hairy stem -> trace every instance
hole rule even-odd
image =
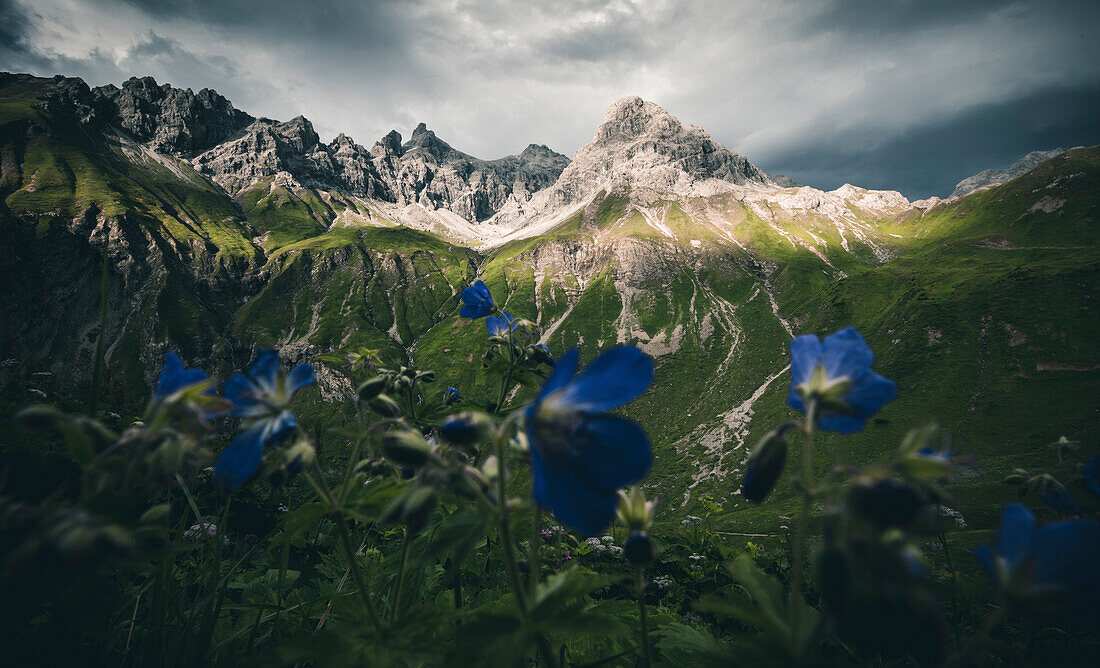
[[[404,540],[402,560],[391,612],[391,621],[397,619],[405,580],[412,540],[412,536],[407,527],[404,529]]]
[[[652,659],[650,645],[648,635],[648,621],[645,594],[644,569],[641,565],[635,565],[634,570],[634,581],[639,613],[641,636],[643,651],[643,667],[648,668],[652,665]]]
[[[800,611],[803,604],[801,597],[801,585],[806,553],[806,545],[811,508],[811,492],[813,484],[813,444],[818,408],[816,399],[808,399],[807,406],[801,480],[801,503],[797,526],[796,541],[793,547],[793,556],[789,594],[789,609],[792,640],[798,642],[798,631],[800,627]],[[796,647],[796,652],[801,650]]]

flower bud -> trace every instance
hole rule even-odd
[[[155,524],[159,523],[168,516],[171,510],[171,505],[168,503],[163,503],[154,506],[149,509],[141,516],[140,521],[143,524]]]
[[[427,383],[432,383],[436,380],[436,376],[434,371],[427,371],[423,372],[416,373],[416,378],[422,382]]]
[[[359,398],[364,401],[369,401],[380,395],[386,388],[388,381],[387,377],[382,375],[375,375],[361,383],[357,390]]]
[[[555,362],[548,347],[543,344],[536,344],[528,347],[530,357],[537,362],[552,366],[556,363]]]
[[[656,555],[656,549],[651,539],[647,534],[639,532],[632,535],[626,540],[623,546],[624,555],[629,562],[635,565],[642,566],[647,566],[653,563]]]
[[[401,408],[399,404],[387,395],[380,394],[369,401],[369,407],[383,417],[392,418],[398,417],[401,413]]]
[[[421,467],[431,459],[433,455],[431,448],[420,434],[409,431],[392,431],[385,434],[382,440],[382,450],[386,458],[404,467],[415,469]]]
[[[492,420],[487,414],[475,411],[464,411],[447,418],[439,428],[439,436],[448,443],[460,446],[470,446],[485,438],[492,427]]]
[[[746,499],[755,503],[761,503],[773,489],[784,467],[788,448],[788,443],[782,431],[776,430],[765,435],[750,455],[747,462],[747,468],[742,487],[742,494]]]
[[[619,489],[617,514],[619,518],[631,532],[646,532],[652,526],[653,520],[655,501],[646,501],[644,494],[639,486],[634,486],[628,491]]]
[[[286,468],[287,472],[292,475],[299,473],[312,464],[315,458],[316,454],[315,448],[307,441],[299,441],[289,448],[286,454],[287,463]]]
[[[423,527],[438,504],[438,495],[432,487],[415,487],[395,498],[382,512],[378,520],[384,524],[400,524],[406,526],[410,532],[416,532]]]
[[[46,429],[52,427],[59,421],[67,419],[67,415],[52,405],[32,405],[18,412],[15,417],[21,423],[27,428],[36,429]]]
[[[882,479],[860,483],[853,486],[849,494],[849,501],[857,516],[880,530],[891,528],[905,529],[911,526],[930,505],[930,499],[916,488],[893,479]]]

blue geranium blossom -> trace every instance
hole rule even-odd
[[[1085,462],[1081,470],[1081,474],[1087,490],[1094,495],[1100,496],[1100,457],[1093,457]]]
[[[1052,481],[1043,485],[1039,495],[1040,500],[1048,506],[1052,508],[1062,515],[1073,515],[1081,513],[1081,509],[1065,487],[1055,481]]]
[[[516,330],[516,322],[512,315],[506,311],[502,311],[500,316],[490,316],[486,318],[486,324],[490,336],[505,336],[511,331]]]
[[[823,399],[818,426],[822,429],[846,434],[860,431],[868,418],[887,402],[895,398],[897,393],[895,383],[870,369],[875,355],[855,328],[847,327],[825,338],[823,342],[814,335],[803,335],[790,342],[792,383],[787,404],[804,413],[806,397],[813,395]]]
[[[238,374],[226,382],[225,397],[233,404],[232,415],[250,420],[247,427],[219,457],[215,469],[216,477],[232,490],[238,487],[256,471],[262,458],[264,446],[274,444],[297,428],[296,416],[288,407],[291,398],[296,391],[315,382],[314,372],[310,364],[299,364],[286,375],[282,375],[278,353],[272,350],[261,350],[247,374]]]
[[[527,431],[530,444],[534,499],[537,503],[552,510],[562,522],[589,536],[597,534],[609,525],[615,514],[618,489],[638,481],[648,472],[652,458],[650,444],[643,429],[629,420],[604,413],[632,400],[645,391],[653,377],[653,364],[647,355],[633,347],[617,347],[604,352],[583,372],[574,378],[579,356],[577,349],[571,350],[559,361],[537,397],[526,409]]]
[[[475,319],[487,316],[495,310],[495,305],[489,290],[482,280],[477,280],[474,284],[464,289],[462,294],[463,306],[460,311],[460,317]]]
[[[156,401],[171,395],[183,388],[192,385],[208,380],[208,376],[200,369],[185,369],[180,357],[174,353],[168,352],[152,399]]]
[[[1004,509],[995,552],[984,543],[975,550],[975,555],[986,566],[998,587],[1015,599],[1028,601],[1044,611],[1088,612],[1094,614],[1100,599],[1100,522],[1088,520],[1071,520],[1036,528],[1033,514],[1023,505],[1013,503]]]

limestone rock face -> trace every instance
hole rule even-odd
[[[123,83],[121,88],[110,85],[94,88],[93,94],[109,103],[112,112],[109,121],[138,141],[148,144],[154,151],[190,156],[228,140],[254,120],[252,116],[233,107],[229,100],[210,89],[202,89],[197,94],[188,89],[182,90],[166,84],[160,85],[151,77],[135,78]]]
[[[371,154],[379,174],[389,186],[394,196],[391,201],[401,205],[418,204],[430,209],[448,209],[469,222],[480,222],[492,216],[510,201],[526,202],[534,192],[552,184],[568,163],[568,159],[544,146],[532,144],[519,154],[489,161],[472,157],[453,148],[422,123],[417,126],[408,142],[401,144],[401,136],[395,131],[390,132],[372,148]]]
[[[658,105],[631,95],[611,105],[591,141],[579,150],[554,184],[534,197],[527,206],[505,207],[493,222],[505,226],[582,202],[600,190],[631,193],[631,197],[654,199],[672,194],[686,196],[714,194],[730,186],[776,187],[767,175],[744,157],[714,141],[705,131],[697,126],[682,123]]]
[[[1015,162],[1006,169],[988,169],[978,173],[959,182],[950,197],[962,197],[984,187],[1000,184],[1023,175],[1040,164],[1067,151],[1063,148],[1057,148],[1052,150],[1031,152]]]

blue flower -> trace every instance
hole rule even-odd
[[[166,356],[153,398],[156,401],[171,395],[183,388],[192,385],[208,380],[207,375],[200,369],[185,369],[179,356],[169,351]]]
[[[821,413],[818,425],[821,429],[845,434],[860,431],[869,417],[879,410],[882,405],[896,397],[896,387],[894,383],[870,369],[874,355],[856,328],[848,327],[829,336],[822,342],[814,335],[803,335],[790,342],[792,379],[788,401],[790,406],[804,413],[806,397],[813,396],[820,400]]]
[[[230,415],[250,419],[249,425],[219,457],[215,469],[216,477],[232,490],[238,487],[254,473],[259,466],[265,445],[273,445],[297,428],[296,416],[288,407],[293,394],[299,389],[315,382],[314,372],[310,364],[299,364],[286,375],[281,373],[278,353],[272,350],[261,350],[247,375],[238,374],[226,382],[225,397],[234,404]]]
[[[575,378],[579,355],[576,349],[570,350],[559,362],[536,398],[526,409],[527,432],[530,445],[534,499],[537,503],[552,510],[561,521],[588,536],[598,534],[609,525],[615,514],[618,489],[638,481],[648,472],[652,458],[650,445],[644,430],[632,421],[604,413],[636,398],[646,390],[653,378],[653,366],[649,357],[635,347],[617,347],[604,352],[585,371]]]
[[[998,531],[996,553],[983,543],[975,551],[975,555],[986,566],[998,587],[1011,597],[1028,601],[1038,609],[1086,612],[1094,614],[1100,601],[1100,522],[1088,520],[1071,520],[1036,528],[1033,514],[1021,504],[1010,504],[1003,510],[1001,527]]]
[[[512,315],[506,311],[502,311],[500,316],[490,316],[486,318],[486,324],[490,336],[505,336],[511,331],[516,330],[516,322]]]
[[[461,399],[459,391],[454,387],[448,386],[444,392],[444,401],[449,404],[457,402]]]
[[[1081,510],[1076,502],[1063,485],[1055,481],[1050,481],[1043,484],[1039,496],[1040,500],[1048,506],[1052,508],[1062,515],[1069,515],[1080,514]]]
[[[1085,462],[1081,470],[1081,475],[1084,480],[1087,490],[1096,496],[1100,496],[1100,457],[1093,457]]]
[[[462,294],[463,306],[460,311],[460,317],[475,319],[481,318],[493,312],[495,305],[489,290],[482,280],[477,280],[474,284],[464,289]]]

